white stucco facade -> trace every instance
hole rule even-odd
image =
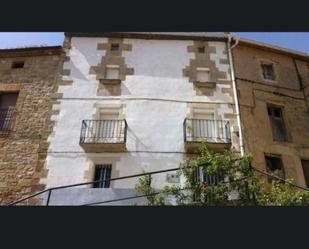
[[[183,128],[183,122],[190,112],[189,104],[214,104],[216,115],[234,114],[233,107],[234,101],[231,95],[224,93],[221,88],[231,88],[231,78],[229,65],[219,63],[223,60],[227,60],[226,45],[223,41],[209,41],[208,45],[216,48],[216,52],[209,55],[211,59],[219,70],[226,73],[227,77],[221,80],[222,84],[217,84],[213,96],[197,96],[194,86],[187,77],[183,76],[183,69],[187,67],[194,58],[194,53],[188,52],[188,46],[192,46],[194,42],[189,40],[169,40],[123,39],[124,43],[131,44],[132,50],[122,52],[127,68],[134,68],[134,74],[126,76],[125,80],[121,82],[121,96],[98,96],[97,91],[100,84],[95,75],[89,73],[91,66],[97,66],[105,54],[105,50],[97,50],[97,43],[108,43],[108,38],[97,38],[72,37],[71,42],[71,47],[68,51],[69,61],[64,63],[64,69],[70,69],[70,76],[63,76],[63,80],[72,80],[72,85],[60,86],[58,92],[63,94],[59,104],[52,107],[56,110],[60,110],[59,114],[52,117],[56,122],[53,133],[49,139],[50,145],[46,165],[48,176],[40,181],[46,184],[46,188],[70,184],[92,181],[94,164],[112,163],[112,177],[116,177],[136,174],[144,171],[152,171],[177,167],[186,157]],[[128,125],[126,148],[126,152],[92,153],[86,153],[79,143],[82,120],[93,119],[98,105],[102,106],[120,103],[123,107],[122,111]],[[115,182],[111,184],[111,188],[134,188],[137,179],[129,179]],[[153,187],[164,187],[167,183],[165,174],[153,176]]]

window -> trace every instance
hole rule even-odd
[[[114,43],[112,44],[111,45],[111,51],[118,51],[119,49],[119,44],[118,43]]]
[[[193,177],[194,177],[196,182],[200,182],[205,183],[210,186],[214,186],[218,184],[219,182],[223,182],[224,180],[224,175],[221,173],[209,175],[204,174],[203,167],[199,167],[195,169],[194,169],[193,173]]]
[[[224,176],[223,174],[216,174],[208,175],[204,174],[203,169],[203,167],[200,167],[193,169],[193,178],[196,183],[202,183],[204,188],[206,188],[218,185],[221,181],[221,183],[225,181]],[[211,193],[205,194],[207,195],[203,195],[200,193],[195,193],[193,196],[193,200],[196,201],[200,201],[202,197],[205,200],[209,199],[207,198],[212,198]]]
[[[280,155],[265,155],[266,167],[268,173],[273,174],[277,174],[278,177],[283,178],[285,177],[283,165],[282,160]],[[270,177],[268,177],[268,181],[271,182],[272,180],[272,178]]]
[[[115,80],[115,79],[119,79],[119,66],[117,65],[108,65],[106,68],[106,79]]]
[[[287,141],[287,136],[286,132],[285,125],[282,113],[282,108],[278,107],[270,106],[267,107],[269,118],[271,123],[273,138],[274,141],[280,141],[282,142]]]
[[[301,160],[304,173],[305,180],[307,188],[309,188],[309,160]]]
[[[205,47],[201,46],[203,47],[199,47],[198,50],[199,53],[205,53]]]
[[[109,109],[101,108],[99,111],[98,116],[99,120],[115,120],[119,119],[119,117],[120,109]]]
[[[197,82],[209,82],[210,80],[210,70],[207,68],[197,68],[197,75],[196,73]]]
[[[15,106],[17,101],[18,93],[2,93],[4,94],[0,94],[0,131],[7,131],[10,129],[13,117],[14,109],[15,111]]]
[[[119,119],[121,110],[120,108],[100,108],[97,113],[96,117],[97,121],[95,121],[94,129],[95,133],[95,142],[98,143],[118,143],[122,141],[124,136],[125,125],[124,121]]]
[[[111,177],[111,171],[112,165],[108,164],[103,164],[105,165],[96,165],[95,168],[94,181],[98,181],[109,180]],[[102,182],[94,183],[93,188],[109,188],[110,186],[110,182],[108,181],[104,181],[106,182]]]
[[[15,69],[23,68],[24,66],[24,62],[22,61],[18,61],[20,62],[13,62],[12,64],[12,68]]]
[[[275,75],[273,63],[262,63],[261,66],[262,67],[262,71],[264,79],[269,80],[273,80],[274,82],[275,78]]]
[[[204,109],[193,109],[192,131],[192,136],[195,141],[200,141],[204,139],[208,139],[206,140],[210,142],[215,142],[217,138],[217,131],[216,126],[215,117],[214,113],[210,110]]]

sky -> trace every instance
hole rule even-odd
[[[258,41],[278,46],[295,50],[309,54],[309,32],[235,32],[232,33],[240,37],[256,41]],[[62,32],[0,32],[0,49],[21,47],[30,46],[36,46],[47,45],[51,46],[58,45],[62,45],[64,37],[64,33]]]

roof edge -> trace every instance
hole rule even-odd
[[[46,46],[44,47],[30,47],[18,48],[4,49],[0,49],[0,57],[14,57],[33,56],[52,55],[59,55],[63,53],[63,49],[62,46]]]
[[[302,52],[278,46],[265,43],[251,40],[237,37],[238,36],[233,36],[234,39],[238,39],[239,40],[238,44],[241,45],[249,47],[261,49],[263,50],[272,52],[282,54],[295,58],[304,60],[309,62],[309,54]]]
[[[193,32],[188,32],[188,36],[185,32],[178,33],[180,32],[175,32],[175,34],[171,34],[174,32],[161,32],[163,33],[157,32],[65,32],[65,36],[68,37],[104,37],[127,38],[147,39],[176,40],[210,40],[225,41],[229,40],[227,34],[217,35],[212,35],[210,31],[209,35],[203,35],[196,33],[194,34],[196,35],[190,34]]]

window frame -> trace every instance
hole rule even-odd
[[[281,167],[280,172],[281,170],[282,178],[284,179],[286,178],[286,174],[284,164],[282,158],[283,157],[279,154],[264,153],[265,166],[267,173],[272,174],[277,170],[272,171],[269,167],[267,158],[275,158],[280,160]],[[268,182],[271,183],[273,179],[272,177],[268,176]]]
[[[274,142],[282,142],[280,143],[288,142],[290,141],[288,133],[288,131],[285,118],[284,110],[285,110],[284,106],[274,105],[276,104],[267,103],[266,105],[266,109],[269,120],[270,126],[271,126],[272,138]],[[282,124],[285,135],[284,133],[284,139],[282,140],[276,140],[274,136],[274,131],[273,118],[278,118],[273,115],[270,115],[269,112],[269,108],[275,109],[280,109]]]
[[[15,125],[16,115],[16,108],[18,103],[20,91],[1,91],[0,94],[0,133],[3,134],[7,134],[12,131],[13,131]],[[2,108],[2,96],[5,95],[16,95],[15,101],[15,105],[14,106],[10,106],[6,108]]]
[[[94,167],[93,181],[99,181],[109,179],[111,179],[112,175],[112,164],[110,163],[105,163],[101,164],[95,164]],[[111,183],[110,181],[106,181],[106,182],[93,183],[92,188],[111,188]],[[104,177],[102,179],[102,173],[101,171],[99,179],[96,179],[97,171],[99,169],[102,171],[103,170],[101,169],[105,169]],[[110,175],[109,176],[109,177],[106,176]],[[107,179],[104,179],[105,178]]]
[[[206,67],[197,67],[196,70],[196,82],[204,84],[211,83],[211,72],[210,68]],[[201,73],[206,73],[204,72],[208,73],[208,81],[200,81],[198,77],[198,74]]]
[[[105,72],[105,78],[106,80],[115,81],[119,81],[120,79],[120,66],[118,65],[106,65]],[[109,78],[108,75],[108,70],[118,70],[118,78]]]
[[[278,81],[278,77],[277,70],[275,62],[272,61],[267,59],[258,59],[259,63],[259,67],[260,73],[262,80],[263,80],[270,83],[277,83]],[[269,79],[264,77],[263,65],[271,65],[273,69],[273,71],[274,79]]]

